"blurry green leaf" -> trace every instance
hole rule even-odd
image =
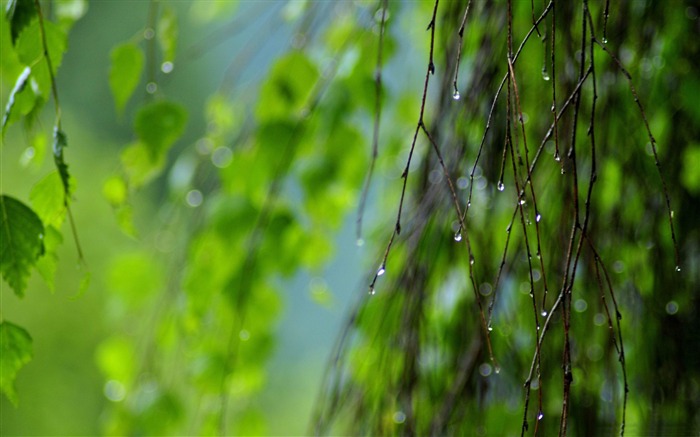
[[[100,369],[107,378],[118,381],[127,387],[131,385],[135,378],[136,374],[136,355],[131,341],[124,337],[113,336],[102,343],[98,348],[96,354],[97,363]]]
[[[116,176],[111,176],[103,183],[103,195],[108,202],[113,206],[117,207],[125,203],[127,198],[128,191],[126,183],[123,178]]]
[[[165,7],[162,11],[157,27],[158,31],[158,41],[162,51],[163,57],[163,62],[173,62],[175,58],[177,45],[178,29],[177,17],[173,9],[169,7]]]
[[[215,20],[227,19],[232,15],[237,8],[239,3],[237,0],[232,0],[230,1],[207,1],[193,2],[188,15],[193,21],[202,22],[207,22]]]
[[[127,178],[129,185],[138,188],[144,185],[158,175],[163,169],[165,162],[165,157],[163,156],[154,161],[146,148],[142,142],[135,142],[125,148],[121,154],[121,159]]]
[[[109,77],[110,88],[115,101],[115,107],[118,114],[122,114],[126,104],[139,83],[144,63],[144,55],[141,49],[136,45],[131,43],[128,43],[117,46],[110,52],[111,66]]]
[[[19,370],[31,360],[32,356],[32,339],[26,330],[7,321],[0,322],[0,389],[16,407],[18,399],[14,385],[15,378]]]
[[[149,158],[153,164],[163,159],[169,148],[183,133],[187,119],[187,112],[182,106],[173,102],[165,101],[157,101],[146,106],[140,109],[136,116],[134,127],[136,134],[141,140],[148,153]]]
[[[18,37],[24,28],[29,24],[31,20],[37,13],[32,0],[9,0],[5,11],[7,20],[10,24],[10,27],[12,43],[15,44]]]
[[[67,137],[57,126],[54,127],[53,146],[53,152],[55,164],[58,170],[63,187],[64,195],[62,200],[66,203],[68,202],[68,196],[70,192],[70,176],[68,172],[68,167],[64,159],[63,150],[67,145]]]
[[[298,116],[302,108],[309,104],[308,100],[319,76],[318,70],[305,54],[298,52],[293,52],[280,58],[273,67],[267,79],[262,86],[256,109],[256,115],[260,121],[267,121],[273,119],[288,119],[292,116]]]
[[[60,176],[57,171],[53,171],[32,187],[30,195],[30,200],[35,211],[42,221],[47,226],[53,226],[59,230],[65,217],[66,209],[64,201],[64,192]]]
[[[50,225],[45,227],[44,240],[45,252],[44,256],[40,257],[36,264],[36,268],[39,273],[51,291],[55,291],[55,276],[58,266],[59,256],[58,258],[57,250],[63,240],[61,232],[56,228]]]
[[[43,224],[35,212],[21,202],[3,194],[0,198],[0,230],[2,241],[0,249],[0,268],[3,277],[18,296],[22,297],[31,268],[36,262],[44,252],[43,236],[44,230]]]
[[[700,194],[700,144],[694,144],[689,146],[684,150],[682,163],[683,163],[681,178],[681,180],[685,188],[691,193],[695,195]]]
[[[8,100],[2,120],[2,135],[4,136],[6,128],[12,112],[13,107],[15,104],[15,99],[25,88],[29,77],[31,73],[31,67],[25,67],[25,68],[17,79],[17,80],[8,98]]]
[[[54,0],[54,8],[56,16],[61,23],[69,27],[86,13],[88,8],[88,2],[85,0]]]

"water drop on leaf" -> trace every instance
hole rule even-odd
[[[558,152],[556,152],[554,156],[554,158],[556,162],[560,162],[561,160],[561,158]]]
[[[499,374],[501,370],[501,369],[499,365],[495,365],[497,366],[494,366],[494,370],[496,374]]]
[[[677,272],[681,272],[681,268],[678,264],[675,268],[676,273]]]
[[[608,40],[605,36],[602,40],[603,45],[604,44],[607,44],[608,42]]]
[[[452,97],[455,100],[460,100],[460,94],[458,90],[455,90]]]
[[[539,223],[541,219],[541,214],[538,213],[535,218],[536,222],[538,222]]]
[[[376,292],[374,287],[372,286],[370,286],[369,291],[369,295],[375,295]]]
[[[385,266],[386,265],[382,264],[377,271],[377,276],[381,276],[385,274]]]
[[[359,247],[363,246],[364,244],[364,240],[362,238],[358,238],[356,241],[356,245]]]
[[[473,255],[470,255],[470,264],[473,265],[474,265],[475,261],[475,259]]]
[[[543,419],[544,416],[543,412],[540,411],[537,416],[537,420],[539,421]]]
[[[499,191],[503,192],[505,188],[505,187],[502,181],[499,181],[497,187],[498,191]]]
[[[458,231],[454,236],[454,241],[459,242],[462,240],[462,236],[461,232]]]
[[[546,317],[548,313],[546,310],[542,310],[541,313],[542,317]]]

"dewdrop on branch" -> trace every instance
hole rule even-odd
[[[455,89],[453,94],[452,97],[455,100],[460,100],[461,96],[458,90]]]
[[[376,276],[381,276],[385,274],[386,271],[385,266],[383,263],[378,269],[376,274],[378,275]]]

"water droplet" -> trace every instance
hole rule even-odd
[[[488,331],[491,332],[493,331],[493,328],[490,324],[487,328]]]
[[[150,82],[146,85],[146,89],[147,93],[152,94],[154,94],[157,90],[157,84],[154,82]]]
[[[499,374],[501,370],[500,366],[499,365],[495,365],[494,368],[494,372],[497,374]]]
[[[475,259],[473,255],[470,255],[470,264],[473,265],[474,265],[475,261]]]
[[[542,76],[545,81],[549,81],[550,80],[550,76],[546,67],[543,67],[542,72]]]
[[[386,265],[382,264],[377,271],[377,276],[381,276],[385,274],[385,266]]]
[[[521,199],[519,202],[520,205],[524,205],[526,204],[526,200],[525,199]]]
[[[460,100],[461,96],[458,90],[455,90],[452,97],[455,100]]]
[[[470,200],[467,204],[467,208],[470,208],[471,207],[471,203]]]
[[[503,192],[505,188],[505,187],[502,181],[499,181],[497,187],[498,191],[499,191]]]
[[[459,242],[462,240],[462,236],[461,232],[457,232],[454,236],[454,241]]]
[[[560,171],[561,175],[564,175],[566,172],[564,168],[562,166],[561,173]]]
[[[554,158],[556,162],[560,162],[561,160],[561,158],[558,152],[555,152]]]
[[[605,36],[602,40],[603,45],[604,44],[607,44],[608,42],[608,40]]]
[[[676,273],[677,272],[681,272],[681,268],[678,264],[675,268]]]
[[[545,317],[549,314],[548,313],[546,310],[542,310],[541,312],[541,316],[544,317]]]
[[[539,223],[541,219],[541,214],[538,213],[535,218],[536,222],[538,222]]]
[[[356,245],[359,247],[361,247],[363,246],[365,242],[364,243],[364,239],[360,238],[359,237],[356,241]]]
[[[537,332],[538,331],[542,328],[538,325],[536,327]]]
[[[537,419],[538,421],[542,420],[544,416],[543,412],[539,411],[541,412],[538,412]]]
[[[155,32],[153,28],[147,27],[149,28],[144,29],[143,35],[146,40],[151,40],[155,36]]]
[[[369,289],[369,295],[375,295],[376,292],[374,286],[370,286]]]
[[[674,215],[674,210],[671,210],[670,215],[671,219],[673,219],[675,214]]]
[[[172,62],[166,61],[167,62],[163,62],[161,66],[161,69],[163,73],[168,74],[172,72],[174,67],[174,65]]]

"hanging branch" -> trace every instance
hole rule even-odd
[[[39,0],[34,0],[34,4],[37,12],[43,52],[46,61],[50,79],[52,96],[54,100],[55,108],[55,117],[53,139],[54,139],[53,148],[54,162],[60,176],[63,186],[63,203],[67,213],[72,233],[78,256],[78,261],[80,265],[86,266],[86,263],[78,236],[77,229],[72,213],[69,200],[70,198],[70,192],[68,167],[64,159],[63,150],[67,145],[67,140],[65,134],[62,130],[61,119],[61,109],[59,101],[58,91],[52,63],[48,48],[43,14]]]
[[[403,184],[400,199],[396,222],[388,244],[380,265],[375,274],[369,286],[369,293],[374,295],[377,278],[385,273],[386,263],[395,238],[401,231],[401,215],[404,203],[405,196],[410,166],[415,148],[417,137],[423,123],[423,119],[425,108],[430,77],[435,72],[434,57],[435,24],[439,0],[435,0],[431,21],[426,29],[431,31],[429,60],[425,78],[421,104],[419,118],[413,137],[406,165],[402,174]]]
[[[455,64],[455,69],[453,83],[454,92],[453,93],[453,100],[460,100],[460,95],[457,84],[462,51],[463,41],[463,36],[467,19],[471,4],[471,0],[469,0],[465,9],[460,27],[458,32],[459,38],[457,53]]]
[[[386,16],[388,5],[388,0],[381,0],[381,17],[377,61],[375,73],[375,113],[373,126],[372,149],[372,153],[370,165],[365,181],[360,199],[356,224],[356,236],[358,245],[362,245],[362,222],[370,185],[378,155],[379,129],[380,125],[381,107],[382,75],[382,55],[384,43],[384,39]]]

